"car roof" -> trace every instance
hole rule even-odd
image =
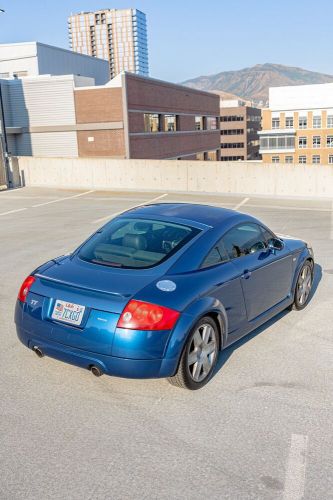
[[[157,203],[155,204],[145,205],[134,208],[124,213],[127,214],[151,217],[159,217],[168,218],[174,220],[185,221],[202,224],[206,226],[216,228],[223,225],[232,218],[236,220],[237,216],[244,218],[244,215],[233,210],[209,205],[188,203]]]

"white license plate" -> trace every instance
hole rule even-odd
[[[85,310],[85,306],[80,305],[60,300],[56,300],[51,318],[56,320],[64,322],[78,326],[81,324],[83,316]]]

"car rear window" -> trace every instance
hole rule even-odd
[[[146,268],[154,266],[162,262],[176,252],[196,235],[201,231],[198,229],[185,225],[146,219],[120,218],[110,222],[101,232],[95,234],[79,251],[79,257],[86,261],[107,266],[125,268]]]

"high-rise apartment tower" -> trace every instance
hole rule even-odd
[[[136,9],[113,9],[109,10],[101,10],[94,12],[82,12],[78,14],[71,15],[68,20],[69,36],[70,46],[73,51],[89,55],[108,60],[110,65],[110,77],[113,78],[122,71],[129,71],[144,76],[149,75],[146,17],[144,13]]]

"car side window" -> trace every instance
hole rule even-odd
[[[221,241],[215,245],[208,254],[204,260],[201,266],[201,268],[205,268],[220,264],[228,260],[229,260],[228,256]]]
[[[264,235],[260,226],[254,223],[247,223],[236,226],[227,232],[223,238],[224,247],[230,259],[234,259],[266,249],[267,245]]]
[[[276,237],[272,232],[265,228],[261,226],[260,227],[263,233],[264,240],[266,241],[267,245],[271,242],[276,239]]]

